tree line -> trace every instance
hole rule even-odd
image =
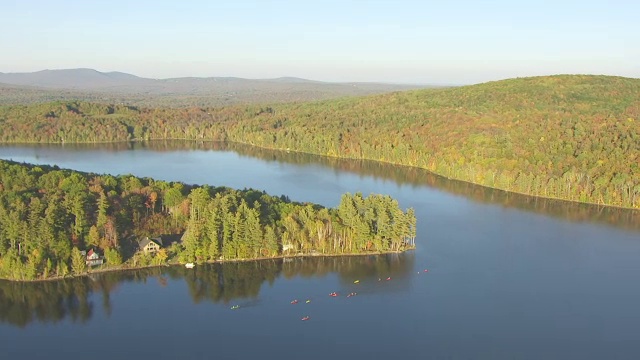
[[[361,193],[343,195],[338,208],[325,208],[317,204],[292,202],[284,196],[277,197],[255,190],[236,190],[224,187],[197,186],[125,175],[119,176],[91,174],[51,167],[0,161],[0,277],[18,280],[31,280],[85,273],[86,269],[85,258],[80,251],[94,249],[103,254],[108,265],[137,267],[162,264],[168,261],[189,262],[265,258],[287,255],[310,254],[318,255],[351,254],[398,251],[413,247],[417,221],[412,208],[402,212],[397,201],[388,196],[374,194],[364,197]],[[180,234],[182,240],[154,254],[147,254],[137,251],[137,240],[147,236],[153,237],[162,234]]]

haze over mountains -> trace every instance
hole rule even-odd
[[[0,73],[0,83],[15,85],[20,85],[47,88],[93,90],[127,86],[145,85],[151,83],[150,79],[141,78],[134,75],[118,72],[101,72],[91,69],[64,69],[62,70],[44,70],[36,72],[26,73]]]
[[[317,100],[347,96],[358,96],[419,88],[426,86],[376,83],[334,83],[315,81],[292,77],[285,77],[273,79],[248,79],[233,77],[209,77],[205,78],[193,77],[158,79],[145,78],[122,72],[102,72],[92,69],[80,69],[46,70],[29,73],[0,73],[0,104],[23,103],[57,100],[77,99],[94,101],[98,100],[144,104],[154,98],[152,104],[167,101],[171,98],[176,101],[172,105],[218,105],[255,102],[280,102]]]

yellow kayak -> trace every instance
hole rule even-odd
[[[355,284],[359,283],[360,281],[359,280],[355,280],[354,283]]]

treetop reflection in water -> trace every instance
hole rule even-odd
[[[336,274],[340,280],[341,291],[345,293],[355,278],[363,283],[358,292],[371,294],[393,291],[408,291],[408,280],[414,266],[414,253],[380,255],[325,257],[297,257],[280,259],[198,265],[193,269],[187,269],[181,266],[159,267],[117,272],[98,273],[85,277],[55,281],[25,282],[0,281],[0,321],[23,328],[32,322],[55,323],[65,320],[82,323],[90,320],[94,314],[96,302],[100,302],[106,316],[110,316],[113,310],[111,293],[126,282],[144,283],[155,278],[162,284],[171,279],[185,282],[193,303],[208,302],[227,304],[234,301],[259,299],[261,286],[266,282],[272,284],[281,276],[288,279],[300,276],[305,278],[320,277]],[[392,277],[394,281],[386,286],[370,286],[382,277]]]
[[[495,204],[577,222],[587,221],[608,224],[640,231],[640,211],[601,206],[528,196],[480,186],[465,182],[452,180],[434,174],[422,169],[363,160],[349,160],[299,153],[265,149],[243,144],[218,142],[188,141],[159,141],[88,144],[30,144],[26,145],[14,144],[0,144],[0,148],[4,147],[47,148],[55,149],[64,148],[80,150],[93,150],[97,149],[112,151],[142,150],[146,149],[158,152],[166,151],[171,152],[181,150],[200,150],[233,151],[241,155],[252,157],[265,161],[273,161],[292,164],[315,164],[347,172],[368,175],[381,179],[390,180],[400,185],[424,185],[436,188],[453,194],[460,195],[477,202]]]

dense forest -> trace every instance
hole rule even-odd
[[[325,208],[315,204],[290,202],[285,196],[275,197],[256,190],[235,190],[223,187],[193,186],[175,182],[167,182],[127,175],[119,176],[89,174],[46,166],[38,166],[0,160],[0,277],[18,280],[31,280],[85,273],[87,265],[81,251],[93,249],[104,255],[108,267],[139,267],[164,264],[168,262],[197,262],[278,257],[284,255],[324,255],[374,253],[405,250],[414,246],[416,220],[412,208],[403,213],[395,199],[380,195],[344,194],[337,208]],[[164,234],[180,234],[179,240],[155,253],[138,252],[138,240]]]
[[[368,159],[423,168],[447,177],[514,192],[552,198],[640,209],[640,80],[606,76],[564,75],[515,79],[449,89],[418,90],[365,97],[296,104],[275,104],[268,106],[238,106],[217,108],[153,109],[79,102],[59,102],[25,106],[0,106],[0,142],[91,142],[160,139],[188,139],[234,141],[268,148],[288,150],[345,158]]]

